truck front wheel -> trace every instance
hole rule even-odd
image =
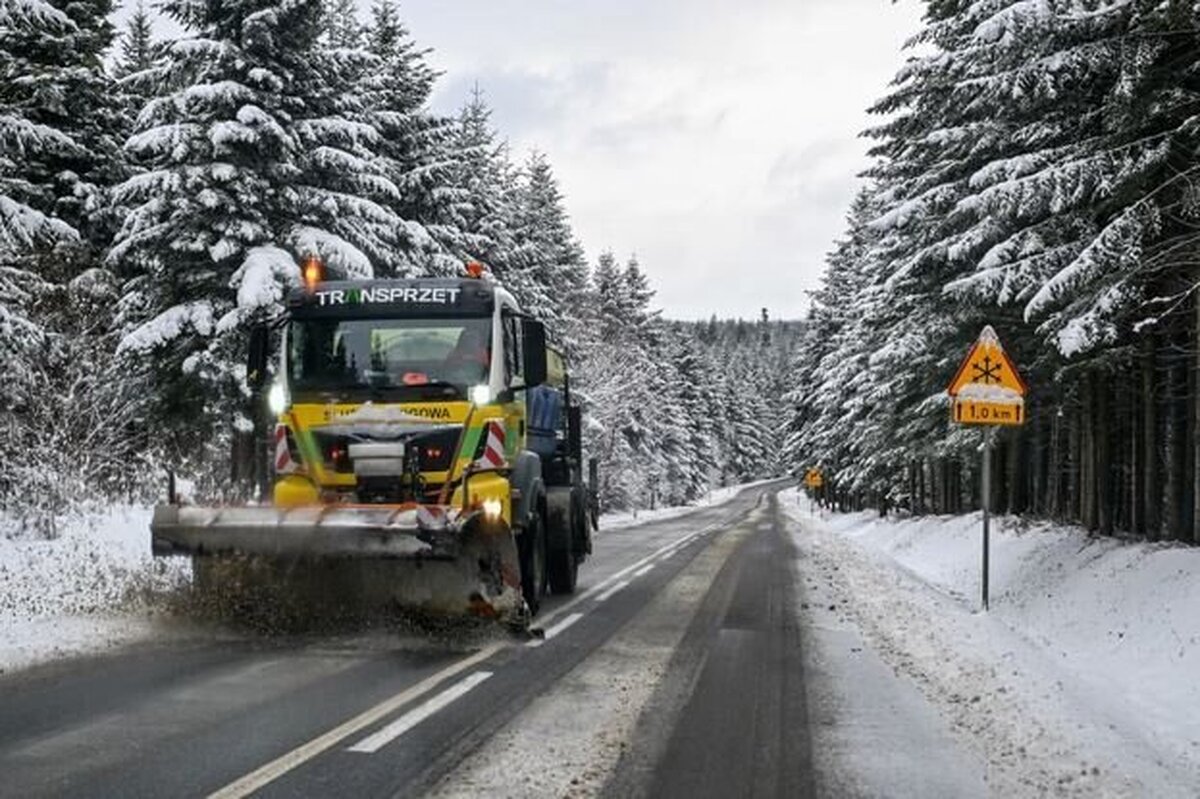
[[[558,537],[560,544],[559,548],[551,549],[548,555],[548,575],[550,588],[554,594],[572,594],[576,590],[579,560],[576,549],[575,513],[567,513],[564,518],[557,519],[569,528]]]
[[[546,591],[547,577],[547,558],[543,510],[540,503],[530,515],[528,523],[520,536],[519,547],[522,593],[531,614],[535,616],[540,607],[540,602]]]

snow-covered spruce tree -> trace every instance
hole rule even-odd
[[[55,459],[74,457],[82,443],[81,436],[52,443],[44,422],[51,418],[56,431],[72,426],[63,420],[75,404],[81,408],[120,389],[104,382],[75,381],[79,373],[68,368],[82,361],[95,342],[91,331],[67,327],[59,299],[70,291],[75,280],[94,265],[96,251],[111,230],[112,218],[105,211],[104,189],[120,169],[114,136],[117,117],[100,57],[111,41],[108,2],[59,3],[30,0],[0,5],[0,356],[5,378],[0,385],[0,505],[19,514],[28,509],[32,519],[60,509],[62,499],[80,485],[51,467]],[[91,320],[100,328],[111,316],[111,302]]]
[[[380,150],[389,179],[398,187],[398,197],[390,205],[404,222],[407,245],[398,252],[399,261],[378,272],[402,276],[407,274],[460,275],[465,254],[459,251],[461,233],[456,226],[456,203],[465,194],[452,187],[455,165],[453,145],[456,121],[431,114],[426,108],[436,75],[426,60],[427,51],[418,48],[401,20],[394,0],[375,0],[365,33],[367,49],[375,61],[368,69],[363,85],[370,123],[381,132]]]
[[[120,35],[120,54],[114,66],[114,75],[118,78],[123,78],[136,73],[143,72],[154,66],[159,50],[153,35],[151,18],[143,2],[139,0],[127,22],[125,31]]]
[[[139,1],[127,22],[125,30],[120,34],[119,53],[113,67],[117,100],[121,107],[122,142],[133,133],[138,116],[156,90],[156,77],[154,69],[162,60],[164,53],[163,43],[156,41],[153,34],[152,19],[143,2]],[[117,219],[123,218],[128,209],[116,205]]]
[[[520,176],[509,158],[507,142],[499,141],[490,121],[491,112],[477,86],[471,98],[461,110],[450,148],[451,168],[448,189],[454,199],[454,206],[450,210],[450,225],[456,232],[454,241],[448,245],[465,258],[483,261],[525,307],[544,309],[551,305],[543,289],[523,263],[515,237],[516,215],[520,200]]]
[[[107,18],[112,9],[110,0],[65,3],[23,0],[0,5],[0,203],[0,249],[29,254],[48,243],[55,244],[69,239],[97,241],[106,236],[103,189],[114,173],[117,117],[101,59],[114,35]],[[53,220],[60,220],[70,228],[63,228]]]
[[[217,5],[191,0],[169,0],[162,8],[188,32],[168,47],[164,63],[156,70],[157,92],[138,118],[138,129],[124,148],[143,171],[116,188],[116,201],[131,208],[108,257],[131,278],[125,304],[139,320],[121,346],[137,363],[150,363],[160,424],[190,434],[173,442],[179,453],[199,451],[214,423],[236,421],[245,325],[275,313],[285,288],[298,280],[297,256],[320,254],[334,275],[368,277],[375,263],[393,262],[408,230],[389,205],[400,196],[379,158],[380,133],[367,119],[360,78],[371,58],[359,51],[320,47],[322,4],[318,1],[243,0]]]
[[[720,434],[712,410],[718,405],[713,377],[700,353],[694,337],[687,335],[683,327],[671,325],[665,331],[657,348],[665,357],[661,359],[669,368],[660,367],[654,383],[657,405],[666,405],[660,418],[650,418],[646,421],[655,428],[655,441],[679,442],[668,455],[666,467],[666,487],[674,505],[700,499],[713,485],[721,470],[715,438]]]
[[[648,477],[648,460],[645,456],[648,433],[642,421],[644,412],[654,401],[649,385],[650,363],[646,340],[631,334],[636,316],[622,272],[611,252],[605,252],[600,257],[592,275],[591,301],[587,317],[589,333],[576,372],[576,387],[586,403],[587,423],[585,448],[599,461],[601,506],[611,509],[633,508],[646,503],[645,489]]]
[[[15,422],[10,414],[15,405],[24,403],[26,358],[40,347],[45,331],[28,318],[34,294],[45,289],[46,283],[33,270],[36,255],[63,245],[75,245],[81,240],[77,229],[54,215],[54,193],[30,171],[29,162],[40,163],[80,156],[80,148],[70,136],[40,121],[26,109],[27,97],[14,91],[16,84],[30,74],[34,66],[13,49],[29,37],[63,35],[75,29],[75,23],[48,2],[0,5],[0,75],[3,86],[0,90],[0,361],[8,365],[11,377],[0,382],[0,406],[5,412],[5,422]],[[0,457],[0,464],[11,459]]]
[[[564,207],[564,200],[548,160],[542,153],[533,152],[527,161],[517,195],[514,223],[515,260],[529,281],[541,288],[539,299],[546,302],[546,306],[530,308],[531,312],[550,321],[559,333],[570,354],[574,354],[582,334],[579,324],[587,286],[587,262],[581,246],[575,238]]]
[[[327,0],[322,21],[324,32],[324,43],[334,48],[345,49],[357,49],[363,46],[366,29],[359,18],[356,3],[352,0]]]

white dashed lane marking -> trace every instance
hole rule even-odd
[[[480,671],[472,674],[456,684],[437,694],[401,716],[375,733],[348,747],[348,751],[362,753],[372,754],[409,731],[428,718],[463,696],[485,680],[492,676],[492,672]]]
[[[598,603],[603,602],[629,585],[630,581],[628,580],[624,580],[613,585],[596,598]]]

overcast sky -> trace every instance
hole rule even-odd
[[[765,305],[774,318],[798,318],[807,307],[806,292],[816,287],[825,254],[843,229],[844,213],[857,186],[856,174],[865,167],[867,142],[857,135],[873,121],[864,110],[882,95],[903,59],[901,44],[918,30],[921,5],[917,0],[675,0],[400,0],[401,13],[418,44],[432,49],[431,61],[443,74],[432,102],[437,111],[456,113],[477,81],[494,110],[493,121],[520,160],[533,147],[548,154],[560,181],[575,228],[592,261],[607,248],[623,259],[635,253],[657,289],[659,305],[673,318],[755,317]],[[358,0],[365,20],[370,0]]]
[[[417,42],[434,49],[431,62],[444,73],[433,100],[436,110],[456,111],[478,81],[494,110],[493,120],[521,158],[530,147],[546,151],[562,185],[574,226],[592,259],[606,248],[624,258],[635,252],[658,290],[658,301],[670,317],[756,316],[765,305],[774,317],[797,318],[807,306],[805,291],[815,287],[826,251],[843,229],[844,212],[858,184],[854,176],[866,165],[867,142],[857,136],[872,121],[864,110],[883,94],[902,61],[901,43],[919,29],[920,4],[911,0],[697,0],[402,0],[401,11]]]

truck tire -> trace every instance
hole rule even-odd
[[[570,530],[565,537],[567,546],[549,552],[548,563],[548,571],[549,585],[552,592],[556,594],[573,594],[576,588],[579,562],[575,552],[574,539],[574,531]],[[569,514],[572,518],[575,514]]]
[[[544,503],[537,503],[530,515],[529,520],[519,539],[519,550],[522,593],[531,615],[536,615],[540,607],[541,600],[546,593],[547,581],[547,554],[544,521]]]

